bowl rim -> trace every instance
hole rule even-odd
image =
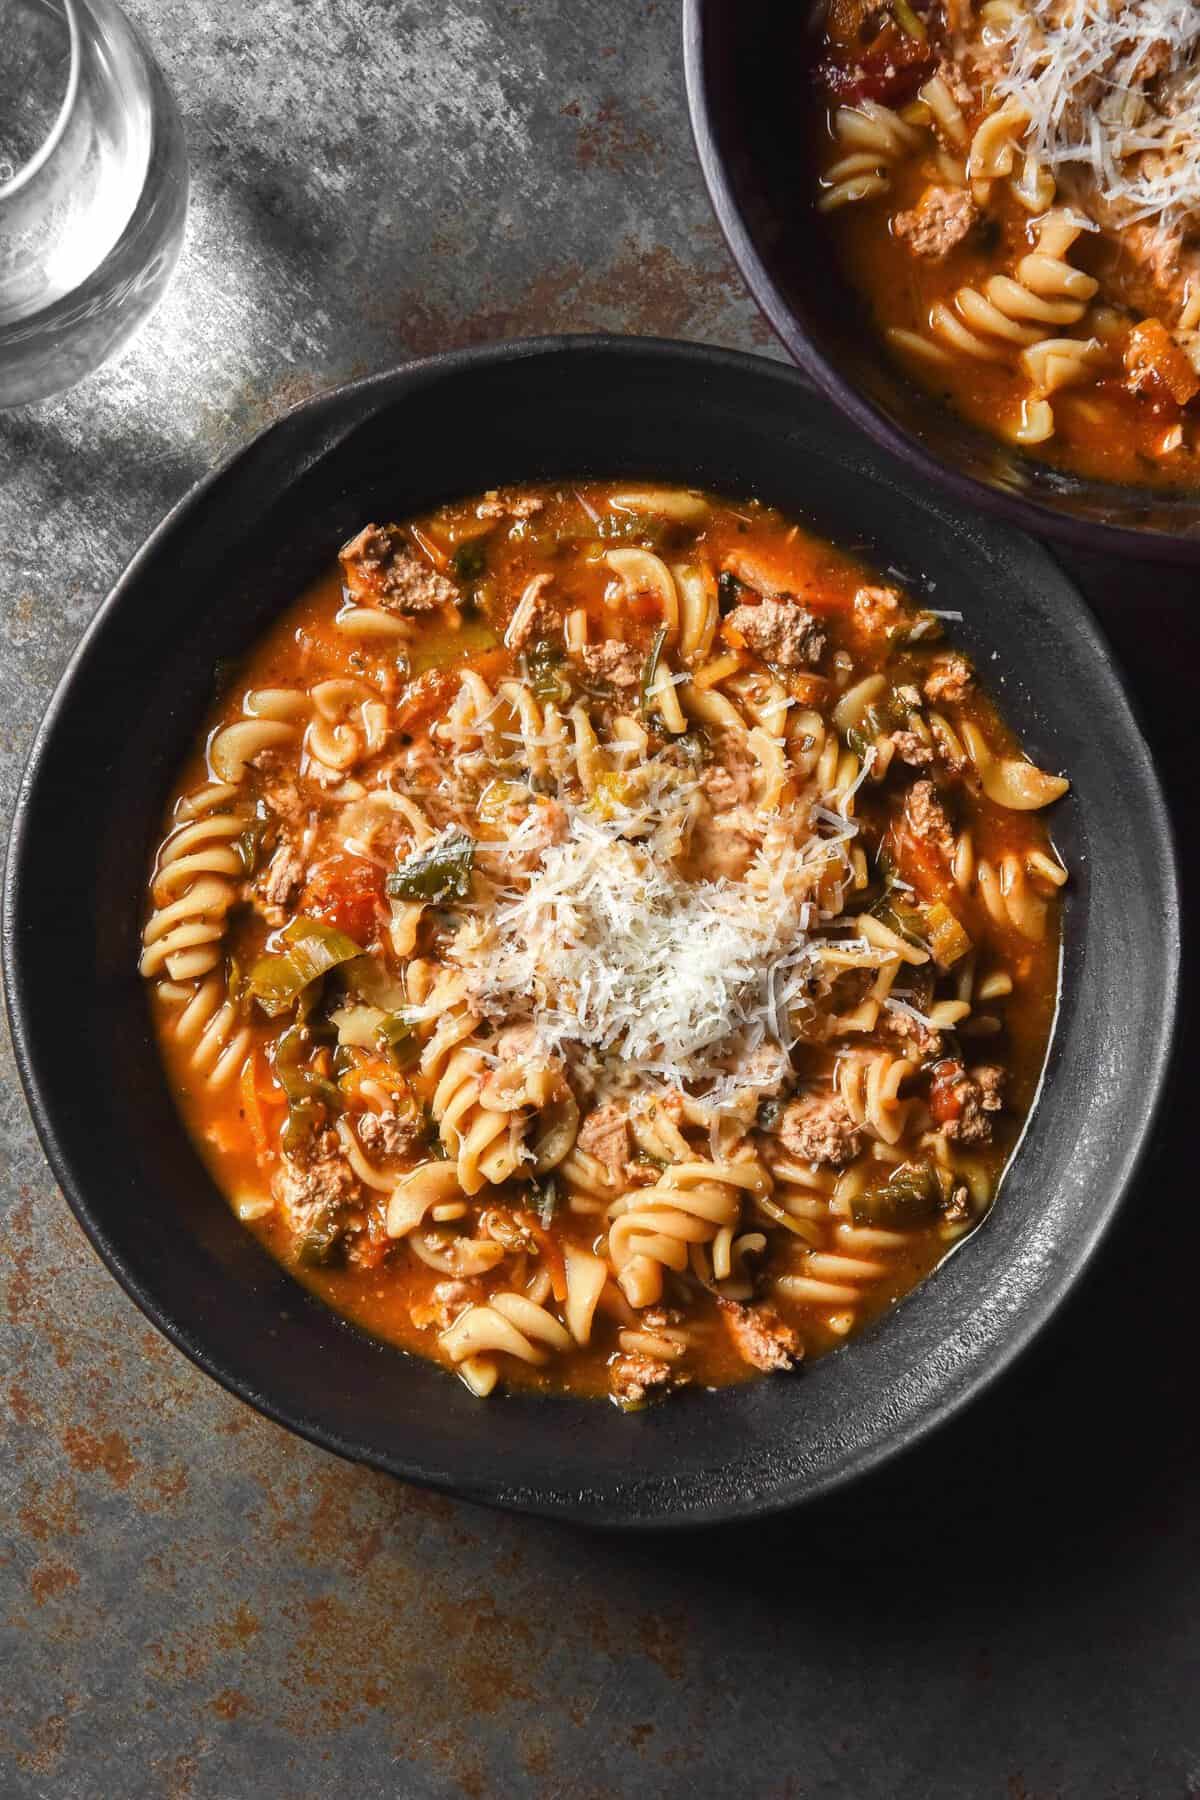
[[[994,1342],[985,1365],[952,1392],[941,1391],[919,1414],[873,1442],[848,1466],[806,1477],[800,1493],[788,1484],[674,1512],[643,1512],[611,1495],[602,1506],[567,1486],[515,1492],[496,1476],[467,1483],[455,1476],[435,1477],[421,1467],[418,1453],[381,1455],[310,1417],[302,1419],[226,1364],[170,1312],[128,1266],[88,1196],[95,1183],[61,1139],[55,1117],[62,1109],[42,1079],[18,946],[17,917],[29,907],[21,893],[28,827],[44,761],[62,720],[75,708],[75,693],[94,646],[159,548],[236,468],[297,416],[341,405],[348,398],[387,401],[389,387],[400,378],[430,378],[510,361],[567,353],[659,358],[689,368],[769,378],[793,386],[800,401],[812,394],[795,368],[774,359],[687,341],[595,333],[507,340],[416,357],[301,400],[241,443],[183,494],[136,550],[87,625],[54,688],[26,761],[15,805],[5,861],[0,929],[0,968],[17,1069],[38,1138],[59,1188],[102,1262],[149,1321],[200,1370],[253,1409],[324,1450],[390,1475],[481,1504],[606,1529],[657,1531],[697,1529],[780,1513],[835,1493],[924,1441],[996,1384],[1026,1352],[1080,1281],[1117,1216],[1151,1147],[1175,1064],[1180,1028],[1181,881],[1174,829],[1141,723],[1102,632],[1071,581],[1042,545],[1019,533],[1024,555],[1046,562],[1072,602],[1073,626],[1128,725],[1157,846],[1165,903],[1161,929],[1171,1002],[1151,1048],[1139,1118],[1101,1208],[1077,1236],[1017,1325]]]
[[[812,339],[765,264],[730,179],[707,75],[708,32],[713,11],[723,0],[683,0],[681,19],[685,87],[693,142],[709,199],[730,254],[756,306],[794,362],[858,429],[907,466],[913,478],[925,476],[962,504],[1030,532],[1054,538],[1080,550],[1189,565],[1200,563],[1200,522],[1192,535],[1076,518],[1034,498],[1011,494],[968,475],[928,451],[917,436],[899,427],[846,376]]]

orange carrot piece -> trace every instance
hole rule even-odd
[[[260,1104],[256,1081],[257,1050],[253,1050],[244,1062],[240,1077],[240,1085],[245,1114],[257,1154],[261,1159],[270,1153],[270,1144]]]
[[[524,1212],[518,1215],[520,1223],[526,1227],[537,1242],[546,1262],[555,1299],[561,1302],[566,1300],[567,1290],[565,1260],[561,1249],[541,1224],[536,1215],[530,1212]]]

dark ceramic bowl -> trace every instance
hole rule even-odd
[[[1200,563],[1200,491],[1170,494],[1076,477],[1030,460],[952,413],[905,375],[885,353],[864,301],[836,270],[824,222],[810,204],[814,173],[806,152],[806,114],[815,101],[803,63],[804,7],[770,0],[684,0],[684,52],[692,127],[709,194],[735,261],[759,306],[794,359],[851,420],[906,462],[914,481],[930,481],[963,502],[1044,535],[1116,554]]]
[[[1154,1115],[1173,1035],[1179,930],[1172,847],[1156,776],[1103,642],[1072,587],[1037,546],[916,491],[781,365],[692,346],[628,339],[558,339],[442,355],[337,391],[292,411],[196,488],[153,533],[97,614],[51,704],[25,775],[9,852],[3,955],[19,1064],[44,1147],[70,1203],[107,1265],[156,1325],[201,1367],[262,1412],[339,1454],[478,1500],[612,1526],[702,1523],[782,1508],[861,1474],[954,1413],[1013,1359],[1076,1281],[1131,1179]],[[239,655],[366,517],[404,515],[501,482],[608,473],[686,481],[774,502],[965,614],[956,636],[989,673],[1011,720],[1037,760],[1074,778],[1054,825],[1070,869],[1063,999],[1044,1096],[992,1216],[936,1274],[871,1332],[796,1376],[712,1394],[697,1391],[632,1417],[603,1404],[510,1395],[481,1403],[448,1374],[371,1340],[308,1297],[236,1222],[182,1131],[158,1061],[136,964],[143,883],[168,786],[208,704],[217,660]]]

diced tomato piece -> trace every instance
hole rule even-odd
[[[832,99],[850,105],[872,100],[893,107],[909,102],[937,67],[938,53],[930,38],[913,38],[889,23],[870,45],[856,50],[848,47],[826,58],[817,68],[817,79]]]
[[[959,1088],[965,1074],[964,1065],[959,1060],[949,1059],[936,1064],[932,1074],[929,1099],[930,1116],[936,1125],[943,1125],[956,1121],[962,1114],[963,1102]]]
[[[935,845],[905,829],[893,827],[888,835],[887,847],[902,879],[910,884],[920,899],[927,902],[948,899],[954,892],[946,860]]]
[[[450,666],[427,670],[409,684],[401,700],[397,715],[397,724],[401,730],[412,733],[419,727],[444,712],[459,688],[464,670],[475,670],[489,683],[511,672],[512,666],[511,652],[503,648],[481,652]]]
[[[384,891],[384,870],[360,857],[343,854],[328,859],[313,870],[302,897],[299,910],[344,932],[358,943],[365,945],[375,935],[378,919],[378,908]]]

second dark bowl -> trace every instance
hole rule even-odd
[[[273,1419],[347,1457],[478,1500],[596,1523],[629,1526],[714,1522],[783,1507],[861,1474],[950,1416],[1009,1364],[1076,1281],[1134,1174],[1164,1083],[1176,1007],[1179,925],[1172,846],[1154,770],[1102,641],[1070,584],[1039,547],[918,493],[779,363],[639,339],[571,339],[507,345],[431,358],[308,402],[265,431],[177,506],[138,554],[94,619],[49,709],[24,779],[9,852],[3,944],[4,972],[18,1060],[40,1136],[68,1199],[108,1266],[150,1318],[202,1368]],[[192,1147],[169,1096],[137,967],[144,884],[168,789],[209,705],[217,662],[240,655],[366,518],[406,516],[500,483],[593,475],[656,477],[769,500],[964,615],[953,635],[976,660],[1033,757],[1073,777],[1054,829],[1069,868],[1063,997],[1044,1093],[993,1213],[933,1276],[865,1335],[796,1376],[708,1394],[699,1391],[631,1417],[594,1402],[516,1394],[481,1403],[447,1372],[369,1339],[299,1288],[238,1223]]]
[[[961,418],[905,376],[886,353],[863,299],[838,272],[824,222],[811,205],[813,170],[807,150],[810,109],[819,104],[802,61],[802,8],[768,0],[684,0],[684,48],[688,99],[697,150],[714,209],[743,279],[792,357],[853,422],[907,464],[914,479],[932,481],[961,501],[1034,531],[1092,550],[1200,564],[1200,492],[1169,493],[1096,481],[1035,463]]]

